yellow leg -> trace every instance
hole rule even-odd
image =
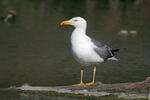
[[[81,80],[79,84],[72,85],[74,86],[78,86],[85,85],[83,82],[83,74],[84,70],[82,68],[81,71]]]
[[[93,86],[95,83],[95,79],[96,67],[94,67],[93,72],[93,78],[92,82],[88,83],[85,84],[88,85]]]

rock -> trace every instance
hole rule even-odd
[[[129,33],[131,36],[135,36],[137,33],[137,31],[135,30],[130,30]]]
[[[28,92],[37,93],[38,90],[38,93],[48,92],[46,93],[52,92],[56,93],[61,94],[63,95],[64,93],[67,94],[76,95],[93,96],[97,97],[101,96],[110,95],[116,95],[120,97],[127,98],[147,98],[150,91],[150,77],[147,77],[144,81],[138,82],[129,82],[123,83],[109,84],[105,84],[101,82],[96,82],[94,86],[89,86],[85,85],[81,86],[71,86],[73,85],[67,86],[52,86],[54,87],[49,86],[45,87],[40,86],[36,86],[24,85],[20,87],[16,87],[16,91],[17,90],[24,92]]]
[[[150,84],[150,77],[147,77],[145,81],[143,82],[148,83]]]
[[[6,12],[8,13],[6,15],[1,17],[1,21],[7,23],[15,23],[16,19],[16,12],[14,10],[10,10]]]
[[[126,30],[121,30],[118,34],[118,35],[127,36],[129,35],[129,32]]]
[[[127,36],[125,37],[129,36],[133,36],[132,37],[136,35],[137,35],[137,31],[135,30],[129,30],[131,31],[125,30],[120,30],[120,32],[118,32],[118,35],[123,36]]]

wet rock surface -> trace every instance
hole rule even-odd
[[[33,93],[48,92],[54,92],[60,94],[70,94],[77,95],[81,94],[85,96],[94,96],[98,97],[98,96],[113,95],[117,95],[118,97],[129,98],[148,98],[148,95],[150,91],[150,77],[147,77],[144,81],[138,82],[130,82],[124,83],[110,84],[106,84],[99,82],[98,82],[93,86],[89,86],[85,85],[81,86],[52,86],[54,87],[50,86],[45,87],[37,86],[31,86],[27,84],[26,84],[20,87],[16,87],[17,90],[22,90],[20,91],[25,92],[29,91]]]

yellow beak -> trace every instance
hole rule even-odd
[[[68,21],[62,21],[61,24],[63,26],[65,25],[69,25],[72,24]]]

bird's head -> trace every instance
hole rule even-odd
[[[67,25],[71,25],[75,27],[76,28],[86,28],[87,23],[86,20],[81,17],[75,17],[71,19],[66,21],[62,21],[61,24],[62,26]]]

